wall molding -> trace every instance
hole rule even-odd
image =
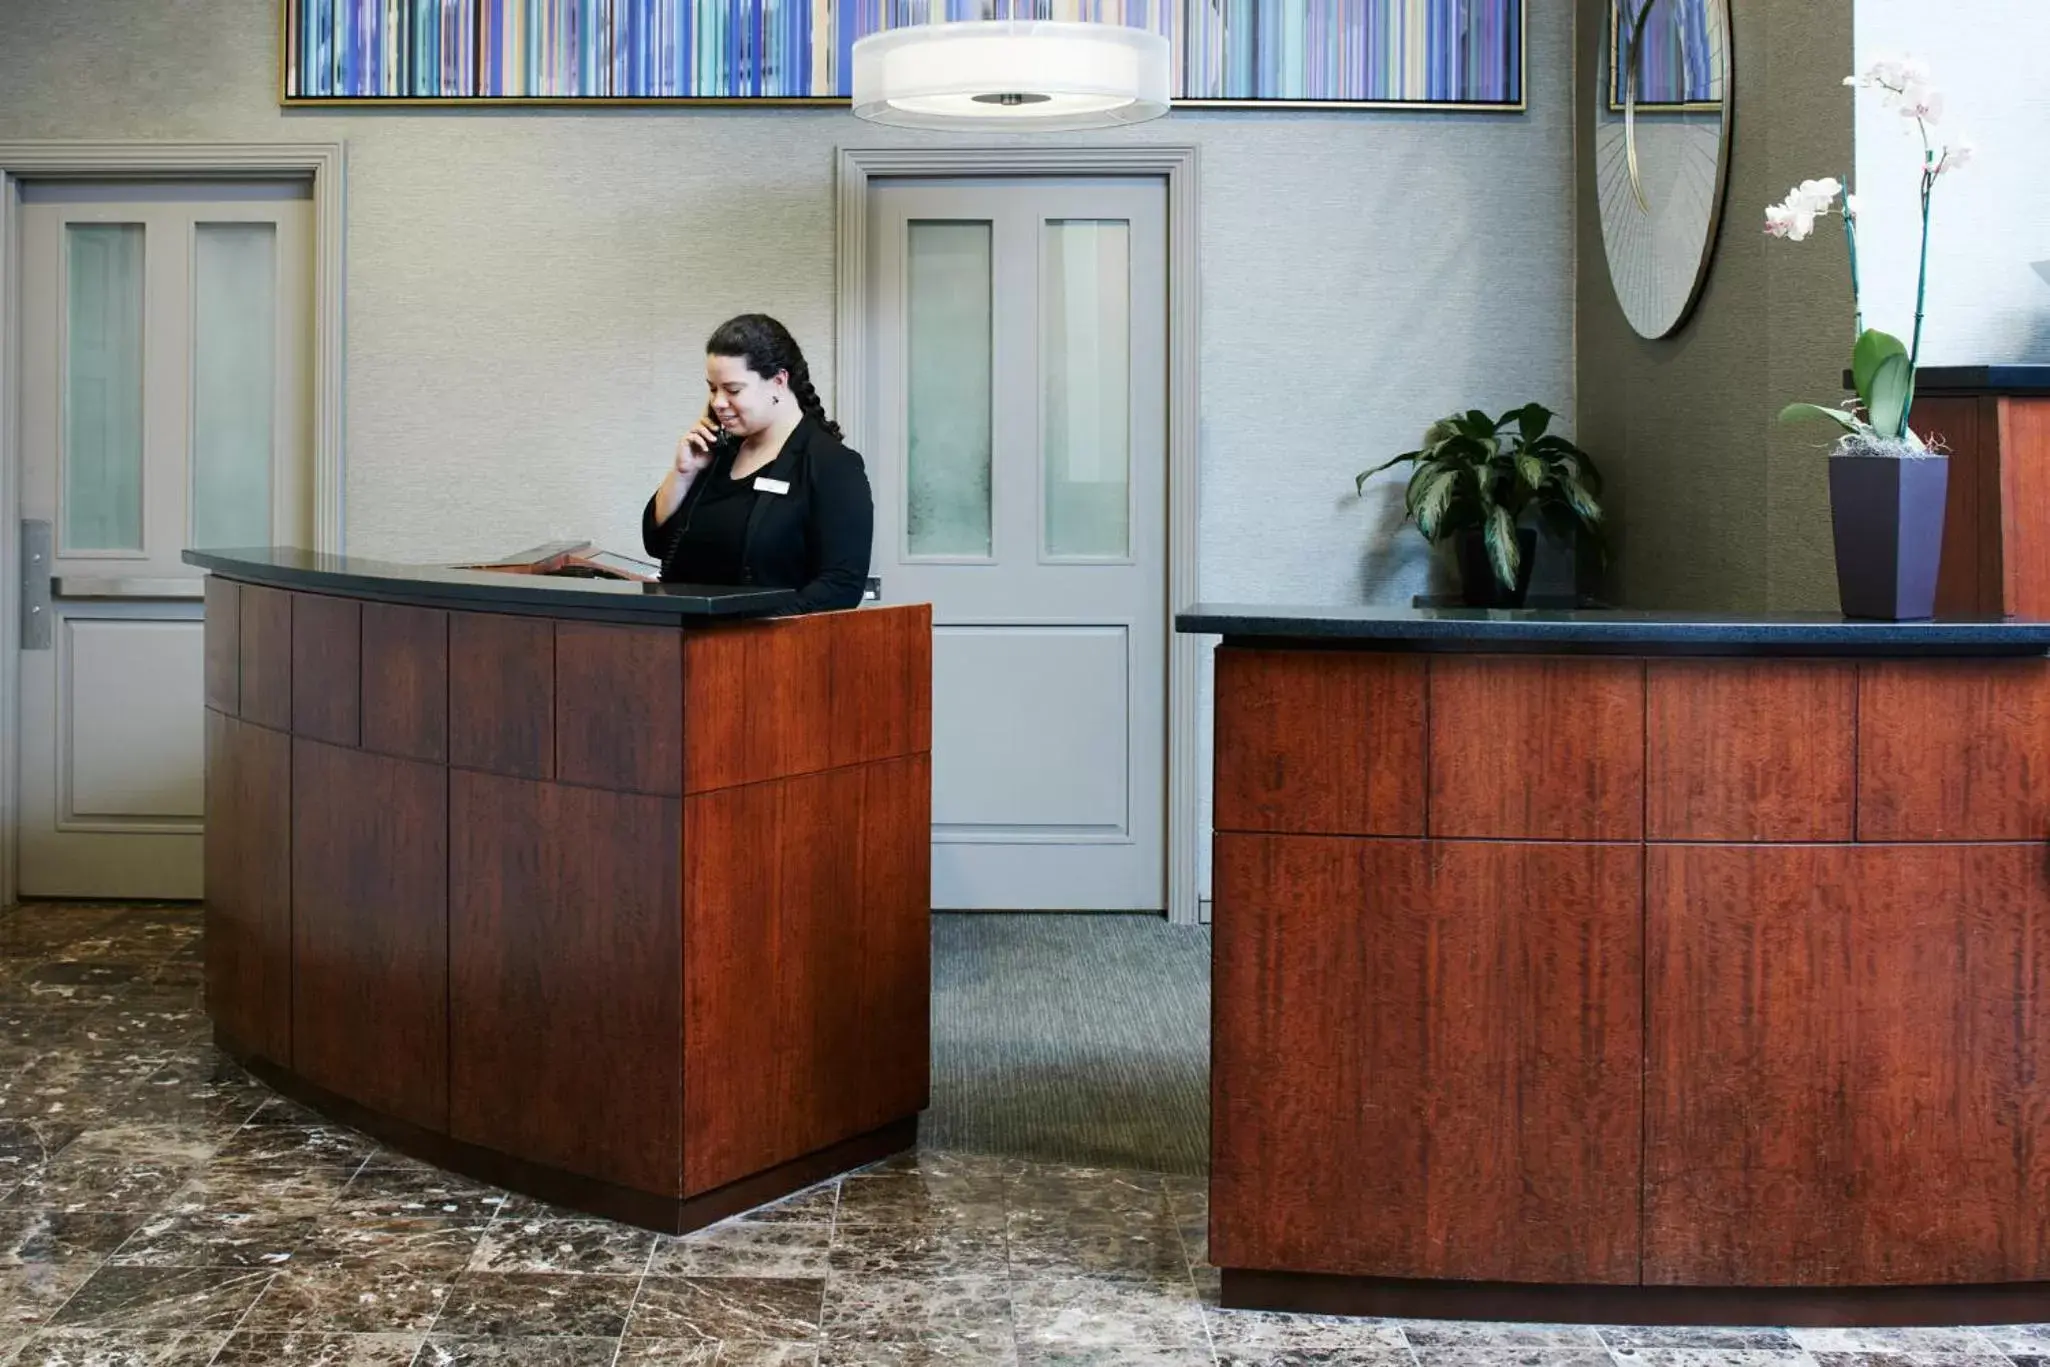
[[[1164,178],[1167,196],[1167,397],[1168,562],[1165,613],[1168,661],[1165,885],[1169,920],[1192,925],[1198,921],[1198,690],[1201,659],[1197,638],[1174,632],[1173,614],[1198,599],[1200,283],[1198,204],[1199,153],[1192,145],[968,147],[840,148],[837,159],[835,409],[855,449],[865,449],[873,423],[868,410],[867,283],[869,191],[875,179],[921,177],[1115,176]]]

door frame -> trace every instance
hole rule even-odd
[[[20,525],[22,458],[19,434],[21,341],[21,183],[25,180],[207,180],[305,178],[311,181],[314,221],[312,386],[314,550],[338,554],[343,548],[345,150],[342,143],[138,143],[47,140],[0,143],[0,908],[17,899],[20,760],[19,706],[21,566]]]
[[[1198,923],[1198,703],[1201,660],[1196,637],[1174,632],[1175,605],[1195,602],[1198,588],[1199,476],[1199,322],[1198,149],[1190,145],[1052,145],[1015,147],[840,147],[837,157],[835,409],[854,449],[867,449],[872,429],[867,399],[871,368],[867,342],[867,266],[869,198],[872,181],[893,179],[1045,176],[1151,178],[1165,181],[1167,218],[1167,573],[1166,577],[1167,707],[1165,798],[1167,919],[1179,923]]]

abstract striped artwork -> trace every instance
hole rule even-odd
[[[1145,27],[1170,38],[1174,97],[1182,102],[1445,106],[1522,109],[1525,0],[283,0],[285,102],[464,100],[692,100],[835,101],[849,97],[851,45],[867,34],[914,24],[990,19],[1082,21]]]
[[[1720,67],[1715,49],[1721,44],[1717,32],[1723,0],[1648,0],[1612,0],[1612,34],[1625,43],[1641,15],[1643,36],[1637,56],[1637,105],[1643,109],[1720,103],[1723,94],[1715,76]],[[1620,54],[1611,54],[1611,105],[1620,111],[1625,97],[1622,78],[1627,66]]]

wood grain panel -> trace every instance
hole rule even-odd
[[[683,775],[682,631],[660,627],[628,627],[559,622],[555,624],[555,719],[557,775],[561,781],[611,790],[681,796]]]
[[[451,1134],[461,1140],[605,1181],[672,1196],[681,1194],[682,958],[679,872],[680,804],[672,800],[457,771],[450,774],[451,900],[449,929]],[[663,632],[676,664],[675,634]]]
[[[914,756],[696,794],[685,800],[685,1001],[684,1142],[686,1195],[702,1192],[915,1111],[924,1099],[928,1066],[930,769],[926,756]],[[761,858],[761,841],[775,839],[779,857]]]
[[[369,602],[362,605],[362,744],[365,749],[394,756],[439,762],[447,760],[449,688],[448,655],[448,614],[442,610]]]
[[[1394,1277],[1627,1284],[1638,1277],[1641,1044],[1641,846],[1461,843],[1226,834],[1217,837],[1213,978],[1211,1260],[1220,1265]]]
[[[1429,666],[1429,831],[1432,836],[1516,839],[1638,840],[1643,832],[1644,689],[1642,663],[1636,660],[1476,657],[1432,659]]]
[[[361,687],[361,606],[358,600],[300,592],[294,596],[292,619],[292,732],[341,746],[355,747],[360,743]]]
[[[239,629],[240,719],[281,731],[290,730],[292,714],[292,657],[291,618],[294,595],[286,590],[243,584],[239,589]]]
[[[206,714],[206,817],[204,829],[204,975],[206,1008],[224,1045],[284,1064],[291,1060],[291,740],[285,733],[259,728],[210,710]]]
[[[1865,841],[2038,840],[2050,838],[2050,659],[1872,662],[1860,667],[1858,838]]]
[[[932,609],[928,603],[861,610],[834,624],[830,636],[831,695],[835,722],[829,734],[829,764],[844,765],[928,753],[931,747]]]
[[[555,738],[554,734],[555,686],[554,623],[546,619],[463,611],[449,615],[449,763],[518,778],[550,779],[554,776]]]
[[[295,739],[292,752],[293,1062],[296,1071],[318,1086],[415,1124],[446,1130],[448,1061],[447,772],[441,767]]]
[[[685,705],[686,791],[693,793],[929,750],[930,727],[931,630],[929,605],[800,616],[724,626],[688,633],[685,646]]]
[[[2050,1228],[2037,1216],[2050,1181],[2050,1109],[2040,1080],[2050,1069],[2050,1014],[2033,1008],[2050,994],[2050,874],[2040,845],[1879,847],[1653,847],[1648,855],[1645,1281],[1750,1286],[1981,1283],[2050,1278]]]
[[[1670,660],[1647,664],[1647,721],[1646,836],[1652,840],[1751,841],[1847,841],[1853,838],[1856,754],[1857,669],[1853,663],[1816,660]]]
[[[2006,614],[2033,620],[2050,618],[2050,397],[2015,396],[2002,399],[1999,404],[2000,462],[1998,485],[2000,492],[2002,542],[2004,549],[2003,603]]]
[[[237,716],[239,709],[239,584],[209,573],[204,587],[204,698],[206,706],[229,717]]]
[[[1215,826],[1216,830],[1372,835],[1421,835],[1424,829],[1426,664],[1420,656],[1355,652],[1221,647],[1216,652]]]
[[[2001,551],[1998,503],[1997,400],[1986,395],[1929,396],[1916,399],[1913,426],[1928,439],[1941,442],[1949,451],[1948,487],[1935,610],[1939,616],[1966,616],[1999,612]]]

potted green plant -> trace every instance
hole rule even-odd
[[[1476,607],[1521,607],[1527,594],[1536,548],[1537,528],[1524,525],[1529,515],[1563,539],[1588,546],[1601,561],[1607,559],[1599,498],[1602,480],[1591,457],[1565,438],[1548,432],[1554,413],[1532,402],[1494,418],[1477,409],[1433,422],[1419,446],[1356,476],[1358,493],[1372,476],[1407,461],[1413,467],[1405,494],[1406,517],[1432,545],[1450,543],[1457,557],[1463,602]]]
[[[1842,428],[1829,460],[1833,540],[1841,609],[1846,616],[1892,620],[1924,619],[1933,616],[1947,494],[1948,461],[1939,444],[1924,440],[1910,425],[1926,304],[1931,203],[1940,178],[1966,164],[1973,151],[1967,142],[1940,144],[1931,134],[1944,102],[1920,62],[1878,61],[1865,74],[1845,79],[1845,85],[1878,89],[1885,104],[1911,122],[1922,143],[1920,178],[1921,246],[1912,342],[1865,326],[1857,250],[1858,196],[1834,178],[1805,181],[1766,211],[1766,233],[1798,242],[1810,236],[1818,220],[1840,212],[1847,240],[1854,316],[1854,341],[1851,370],[1856,399],[1840,408],[1796,402],[1781,411],[1782,421],[1820,417]]]

